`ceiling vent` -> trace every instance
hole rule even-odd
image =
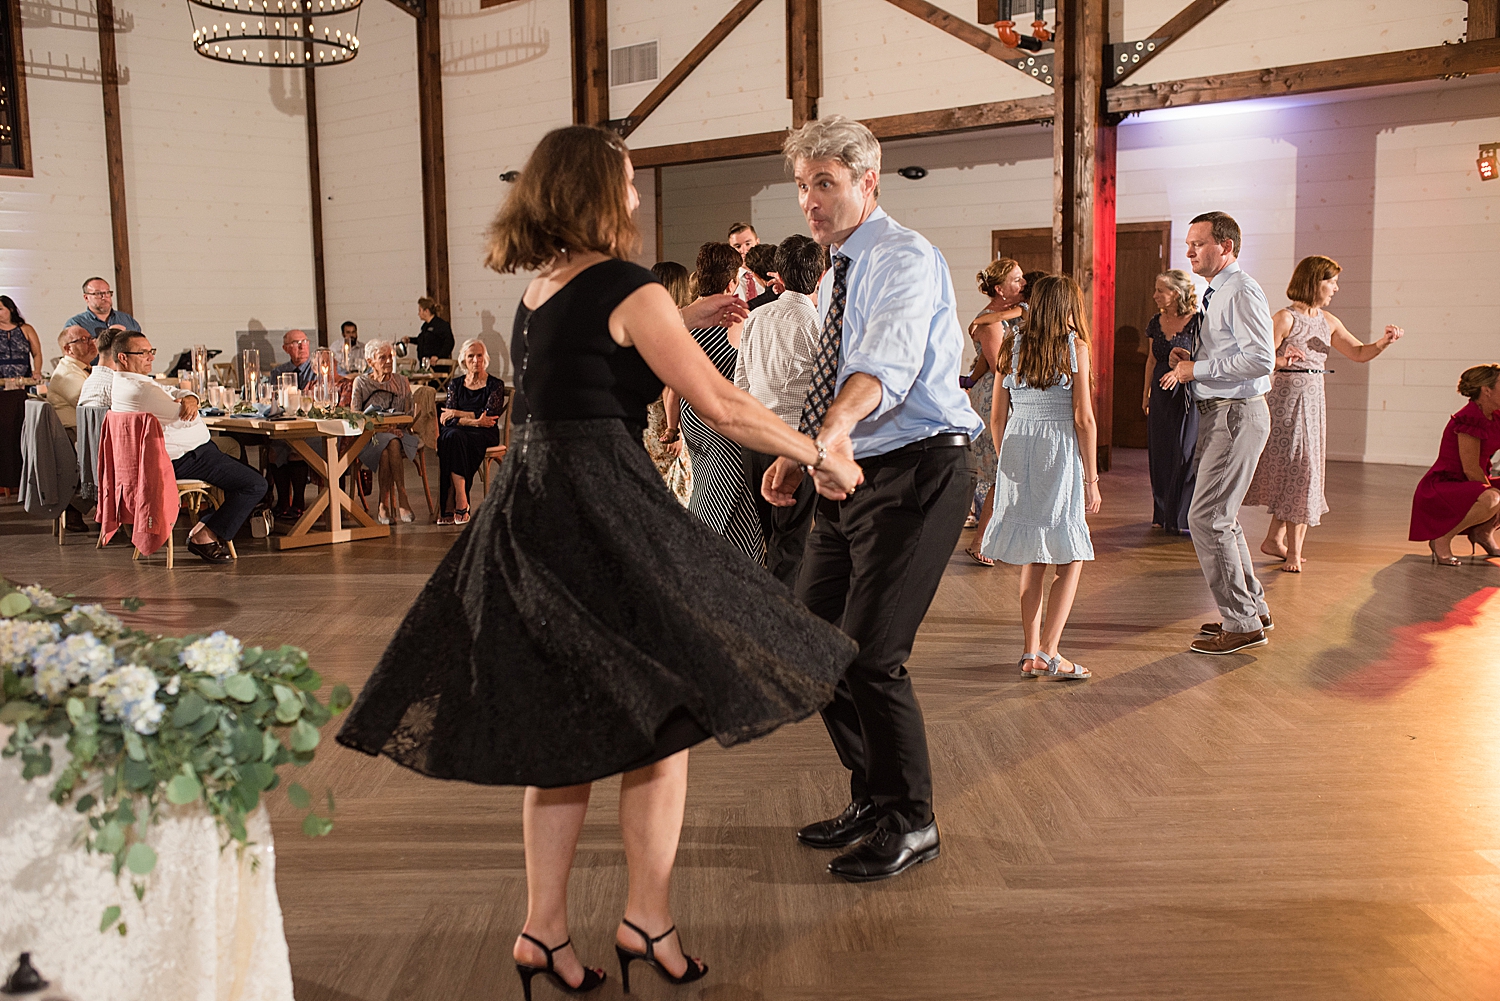
[[[610,86],[620,86],[658,80],[658,42],[652,41],[610,50]]]

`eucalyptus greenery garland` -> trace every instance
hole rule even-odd
[[[36,586],[19,587],[0,578],[0,723],[15,728],[0,755],[20,758],[26,781],[51,774],[54,766],[49,739],[64,739],[72,759],[52,783],[51,799],[61,807],[69,804],[86,819],[85,849],[110,856],[115,877],[128,869],[137,899],[142,898],[158,857],[144,838],[144,825],[158,821],[163,803],[181,806],[200,802],[216,820],[228,843],[250,844],[244,819],[281,781],[280,768],[312,762],[320,739],[319,728],[351,704],[347,685],[334,686],[325,704],[317,696],[324,683],[301,648],[247,648],[221,630],[208,636],[166,637],[131,629],[101,605],[72,603]],[[312,838],[331,831],[334,795],[326,793],[327,817],[314,810],[308,790],[293,782],[285,790],[291,805],[306,813],[301,827]],[[127,931],[116,905],[102,916],[101,930]],[[121,606],[132,612],[140,603],[128,598]]]

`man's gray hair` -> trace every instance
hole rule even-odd
[[[794,169],[798,160],[835,160],[847,167],[856,183],[869,170],[874,170],[878,176],[881,165],[881,148],[879,142],[870,130],[860,122],[841,115],[833,115],[826,118],[812,120],[790,133],[784,143],[783,152],[788,166]]]

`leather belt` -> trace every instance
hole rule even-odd
[[[970,443],[970,436],[965,433],[945,433],[916,441],[879,455],[868,457],[868,460],[878,459],[919,451],[943,447],[967,447]],[[857,460],[862,462],[867,460]]]
[[[1204,414],[1223,407],[1248,403],[1264,399],[1264,393],[1250,398],[1215,398],[1194,401],[1200,414]]]

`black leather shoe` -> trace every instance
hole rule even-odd
[[[797,832],[797,838],[802,844],[819,849],[839,849],[851,847],[856,844],[873,830],[879,818],[873,801],[850,802],[838,817],[808,825]]]
[[[224,564],[231,563],[232,559],[226,547],[221,542],[217,541],[206,543],[200,543],[189,541],[186,546],[190,552],[207,562],[213,564]]]
[[[940,853],[939,833],[935,820],[926,826],[904,834],[879,827],[850,852],[835,859],[827,865],[830,873],[852,882],[876,881],[896,876],[917,864],[935,859]]]

